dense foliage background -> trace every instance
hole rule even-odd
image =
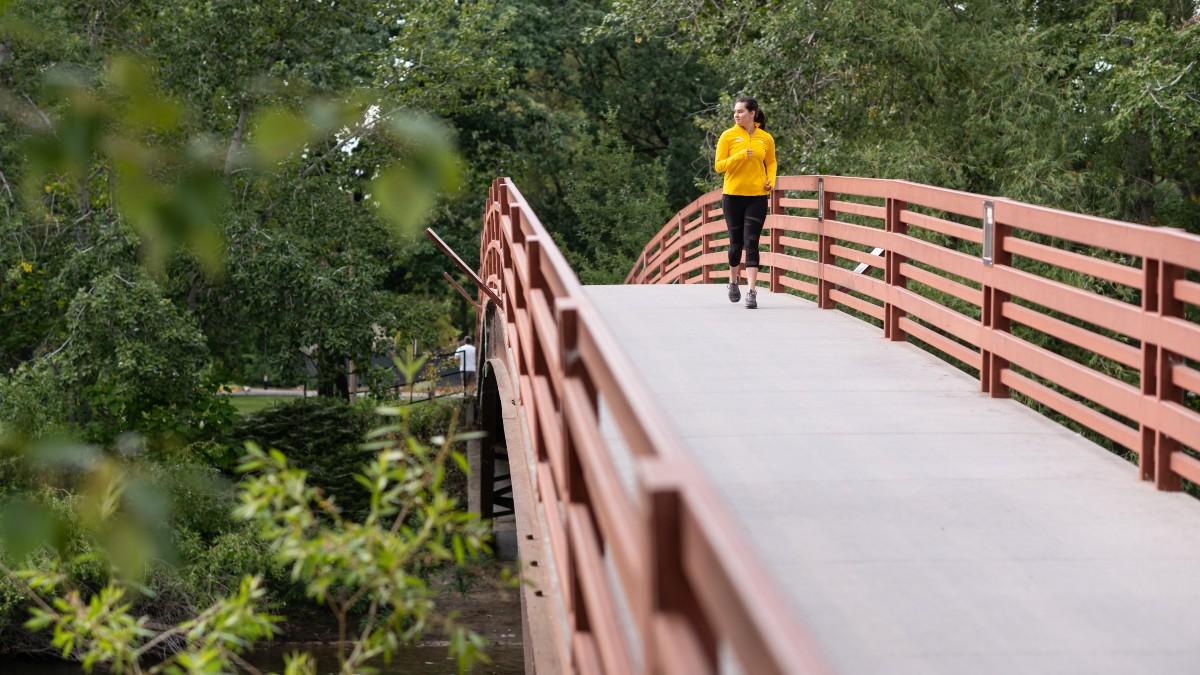
[[[422,110],[448,123],[462,158],[462,188],[438,201],[430,224],[475,263],[482,195],[495,175],[513,176],[587,282],[617,282],[642,242],[674,211],[716,183],[708,161],[713,137],[729,123],[728,107],[739,92],[758,96],[780,145],[780,173],[832,173],[903,178],[1140,222],[1200,230],[1200,24],[1193,0],[947,2],[938,0],[790,2],[539,0],[434,1],[358,0],[343,3],[131,2],[105,7],[80,0],[8,1],[0,54],[4,117],[0,119],[0,365],[8,381],[0,415],[43,426],[63,420],[99,435],[161,423],[160,407],[178,413],[198,405],[193,391],[218,381],[293,382],[301,373],[301,349],[312,350],[324,392],[335,392],[349,360],[364,361],[383,335],[418,341],[424,352],[445,348],[472,323],[466,306],[439,279],[446,262],[421,239],[390,236],[367,184],[398,148],[360,128],[327,135],[265,170],[250,170],[237,160],[246,144],[269,139],[270,126],[255,124],[262,112],[369,87],[378,116],[397,110]],[[202,141],[213,148],[230,202],[210,206],[227,255],[223,275],[207,275],[197,255],[171,255],[157,277],[133,269],[149,252],[114,186],[122,168],[110,153],[78,177],[31,151],[29,139],[45,133],[99,134],[96,123],[73,125],[59,82],[69,75],[101,91],[125,92],[105,68],[117,55],[132,55],[151,65],[153,82],[183,110],[180,124],[143,142],[181,149]],[[91,328],[101,306],[112,324],[107,338]],[[127,327],[150,322],[162,330],[138,334]]]

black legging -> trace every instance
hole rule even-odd
[[[728,260],[731,268],[740,264],[743,247],[746,252],[745,268],[759,267],[759,240],[768,211],[768,199],[766,195],[758,196],[722,195],[722,209],[727,225],[729,236]]]

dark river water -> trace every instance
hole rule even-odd
[[[438,645],[414,647],[398,655],[391,665],[375,664],[381,675],[456,675],[455,661],[447,657],[447,647]],[[285,654],[297,651],[308,651],[315,656],[319,675],[334,675],[338,672],[336,652],[333,648],[324,646],[280,644],[257,650],[248,659],[265,672],[282,672]],[[479,666],[471,672],[475,675],[519,675],[524,673],[523,647],[519,644],[492,644],[486,652],[493,663]],[[76,665],[53,661],[0,658],[0,675],[79,675],[84,671]]]

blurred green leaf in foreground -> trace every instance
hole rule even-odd
[[[115,206],[141,236],[144,261],[152,272],[161,273],[170,256],[181,249],[194,255],[210,275],[219,275],[223,261],[222,220],[230,199],[224,174],[238,166],[267,172],[291,160],[303,160],[316,142],[333,136],[335,152],[371,136],[390,147],[394,160],[379,167],[371,182],[371,198],[399,236],[412,236],[429,214],[439,194],[457,190],[462,169],[444,124],[403,109],[381,112],[377,97],[364,89],[336,99],[314,99],[303,102],[297,110],[283,104],[267,106],[255,114],[246,149],[226,154],[215,138],[187,134],[187,109],[157,87],[152,67],[130,56],[111,58],[99,82],[92,82],[85,73],[66,67],[53,68],[46,76],[46,93],[62,112],[54,117],[32,113],[14,97],[0,93],[0,108],[30,132],[24,147],[29,163],[23,182],[24,203],[30,208],[44,210],[57,198],[76,198],[83,218],[93,209],[91,173],[98,165],[112,170]]]
[[[308,483],[306,472],[291,465],[282,453],[250,443],[241,470],[246,475],[238,490],[237,516],[255,526],[262,541],[313,601],[330,609],[339,627],[339,673],[369,673],[371,662],[387,661],[433,626],[447,636],[460,673],[485,660],[483,640],[450,615],[439,614],[422,570],[448,564],[460,566],[488,551],[488,526],[467,512],[443,490],[448,460],[459,462],[457,447],[473,436],[451,430],[432,447],[415,439],[409,429],[410,407],[379,409],[387,424],[372,431],[363,447],[365,462],[356,478],[369,495],[369,508],[361,517],[349,518],[332,497]],[[166,521],[166,499],[119,457],[69,442],[28,443],[9,437],[4,442],[5,453],[19,453],[31,471],[40,472],[51,485],[73,485],[78,495],[68,515],[24,498],[11,499],[0,508],[3,558],[16,566],[0,565],[0,569],[31,601],[30,630],[52,630],[52,645],[90,672],[98,666],[119,673],[257,672],[243,657],[257,642],[275,637],[282,617],[267,612],[266,589],[260,576],[245,576],[237,590],[175,625],[159,625],[131,610],[135,597],[152,592],[140,583],[153,558],[169,555],[154,523]],[[91,591],[63,571],[67,549],[62,531],[72,523],[97,544],[88,554],[112,571],[109,582]],[[285,672],[314,673],[316,664],[306,655],[291,655]]]

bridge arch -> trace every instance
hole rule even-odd
[[[778,596],[762,582],[764,576],[709,487],[683,459],[681,445],[593,311],[577,278],[519,191],[505,178],[492,185],[484,212],[478,304],[483,367],[479,390],[482,427],[494,442],[502,432],[510,463],[519,548],[524,572],[536,578],[521,590],[528,673],[717,672],[722,645],[751,673],[823,672],[820,661]],[[601,429],[602,407],[631,455],[626,466],[617,466]],[[688,552],[681,551],[681,536],[693,544]]]
[[[482,424],[493,441],[503,438],[511,463],[521,559],[536,581],[522,589],[528,672],[619,673],[716,673],[727,653],[752,673],[828,672],[825,655],[771,584],[734,521],[689,459],[678,436],[526,201],[508,179],[495,181],[485,207],[479,284]],[[764,240],[765,283],[772,291],[795,290],[823,309],[839,308],[880,327],[888,341],[915,340],[971,369],[985,395],[1001,399],[1016,391],[1138,453],[1142,477],[1166,491],[1200,480],[1200,412],[1181,404],[1184,391],[1200,395],[1200,332],[1194,310],[1200,307],[1200,237],[904,182],[841,177],[781,176]],[[625,281],[635,284],[700,284],[729,277],[723,266],[719,194],[709,193],[678,213],[648,243]],[[1137,370],[1138,384],[1107,380],[1076,361],[1025,340],[1013,326],[1021,324]],[[1138,302],[1120,301],[1031,273],[1012,262],[1019,256],[1137,290]],[[923,285],[960,302],[947,307],[916,291]],[[1115,259],[1089,258],[1078,246],[1105,247]]]

